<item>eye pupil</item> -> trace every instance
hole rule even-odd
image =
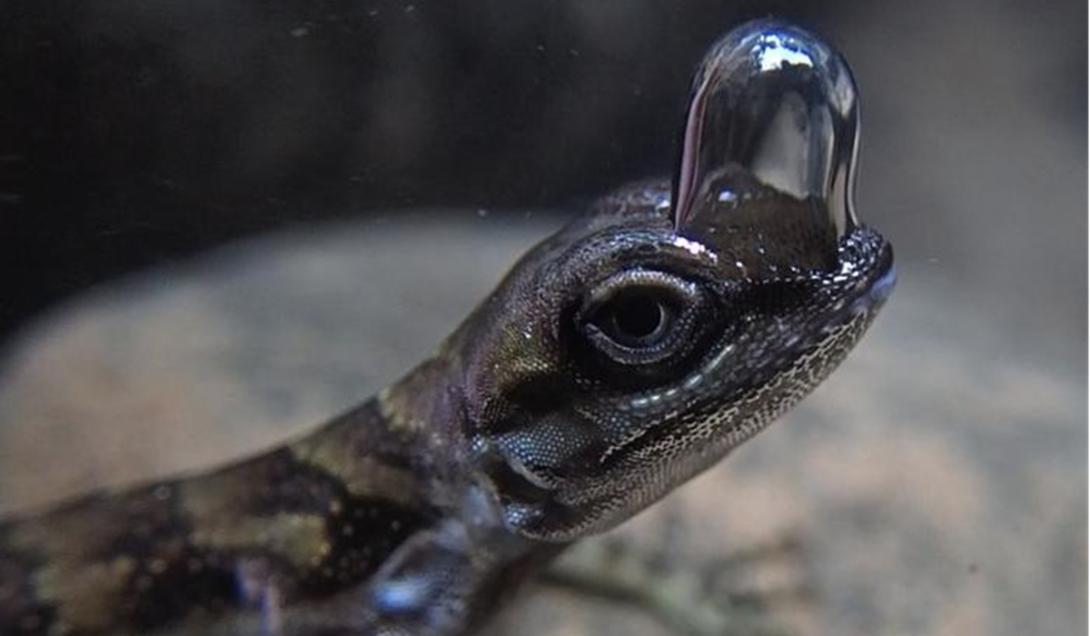
[[[625,339],[637,341],[647,339],[656,334],[663,326],[666,320],[666,311],[661,302],[649,294],[638,291],[620,293],[611,304],[610,311],[610,319],[617,334]]]

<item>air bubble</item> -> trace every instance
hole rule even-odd
[[[725,225],[717,216],[737,214],[743,216],[786,214],[806,215],[806,223],[827,226],[822,235],[835,241],[857,225],[852,202],[859,116],[856,86],[846,62],[828,43],[801,29],[776,20],[761,20],[737,27],[712,47],[696,73],[681,142],[681,157],[674,181],[674,222],[678,228]],[[797,212],[783,201],[799,203]]]

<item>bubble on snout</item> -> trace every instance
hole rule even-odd
[[[825,242],[826,252],[857,224],[852,202],[859,115],[856,86],[846,62],[831,46],[813,34],[779,21],[766,20],[747,23],[727,34],[709,51],[696,73],[681,142],[681,157],[674,179],[673,208],[674,221],[679,230],[706,227],[765,226],[774,239],[778,224],[787,223],[793,236],[802,231],[804,240]]]

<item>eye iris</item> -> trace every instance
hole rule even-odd
[[[651,339],[663,329],[667,319],[667,310],[659,300],[644,291],[622,292],[611,304],[609,319],[615,335],[622,340],[638,343]]]

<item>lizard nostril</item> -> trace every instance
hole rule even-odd
[[[857,225],[853,209],[854,167],[858,134],[857,89],[845,60],[824,41],[798,28],[776,21],[755,21],[733,30],[712,48],[697,71],[681,142],[681,157],[674,183],[674,221],[678,229],[731,223],[730,217],[743,217],[743,223],[766,223],[777,219],[761,219],[743,209],[749,200],[775,197],[804,206],[763,206],[757,216],[799,209],[800,218],[786,221],[792,225],[811,224],[820,236],[837,240]]]

